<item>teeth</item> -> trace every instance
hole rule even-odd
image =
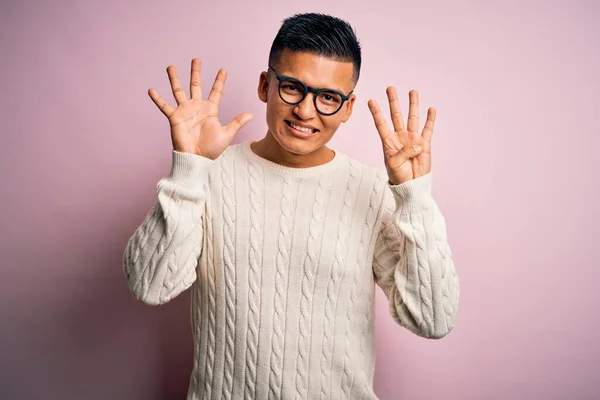
[[[294,124],[290,122],[290,124],[293,128],[306,133],[313,133],[313,129],[309,128],[302,127]]]

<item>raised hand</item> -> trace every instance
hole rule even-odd
[[[406,128],[405,128],[395,87],[388,87],[386,92],[388,97],[392,122],[394,130],[389,129],[384,116],[375,100],[369,100],[368,105],[371,112],[378,132],[382,141],[385,164],[390,183],[395,185],[400,184],[427,174],[431,171],[431,142],[436,114],[435,108],[429,108],[426,123],[420,136],[418,132],[419,126],[419,98],[417,90],[410,90],[409,95],[409,114]]]
[[[202,100],[201,73],[201,61],[195,57],[191,64],[190,99],[188,99],[182,87],[174,66],[169,66],[167,70],[173,94],[178,108],[174,108],[161,98],[154,89],[149,89],[148,93],[153,101],[168,119],[171,129],[171,135],[173,147],[175,151],[197,154],[214,160],[220,156],[231,143],[237,131],[252,119],[252,115],[247,112],[240,114],[224,127],[218,119],[219,104],[227,74],[224,69],[220,69],[207,99]]]

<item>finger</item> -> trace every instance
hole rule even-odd
[[[233,136],[254,117],[248,111],[237,116],[225,127],[228,135]]]
[[[388,127],[384,116],[378,104],[375,100],[368,100],[368,106],[373,118],[375,125],[383,144],[386,145],[390,138],[390,131]]]
[[[186,95],[182,87],[181,88],[181,83],[177,75],[176,70],[174,66],[167,67],[167,71],[171,85],[172,91],[175,99],[178,105],[183,103],[187,101]]]
[[[389,159],[389,164],[393,169],[398,168],[407,161],[417,156],[422,152],[422,148],[419,146],[405,146]]]
[[[152,100],[166,117],[170,117],[174,110],[174,108],[161,98],[155,90],[151,88],[148,92],[149,95]]]
[[[217,74],[216,78],[208,98],[208,100],[216,104],[219,104],[223,90],[224,84],[227,77],[227,73],[225,69],[220,69]]]
[[[418,130],[419,124],[419,98],[417,90],[411,90],[409,93],[409,114],[408,119],[407,126],[409,133],[415,134]]]
[[[395,132],[404,131],[404,124],[399,101],[395,87],[388,87],[386,92],[388,97],[392,122]]]
[[[435,120],[436,118],[436,112],[435,108],[431,107],[428,110],[427,116],[427,120],[424,127],[422,134],[422,136],[425,140],[430,141],[431,141],[433,133]]]
[[[191,68],[190,92],[191,99],[202,99],[201,82],[201,61],[196,58],[192,59]]]

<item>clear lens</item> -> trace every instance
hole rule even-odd
[[[332,92],[321,92],[317,97],[316,101],[317,109],[321,112],[325,114],[329,114],[334,112],[338,110],[342,102],[342,98],[338,93]]]
[[[298,82],[289,80],[291,81],[285,81],[281,83],[280,90],[280,94],[284,101],[291,103],[298,103],[304,98],[305,94],[304,86]]]

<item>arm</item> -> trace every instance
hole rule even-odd
[[[124,270],[127,278],[130,290],[134,296],[145,303],[153,305],[163,304],[169,301],[191,286],[196,279],[196,267],[202,250],[204,205],[207,193],[206,188],[209,168],[214,161],[198,155],[173,151],[172,169],[168,177],[161,179],[157,185],[157,204],[150,210],[145,219],[128,241],[123,257]]]
[[[395,321],[417,335],[428,338],[442,338],[455,326],[459,299],[459,283],[447,238],[445,220],[431,194],[431,173],[398,185],[389,184],[384,201],[381,226],[374,249],[373,268],[376,282],[381,287],[389,302],[389,310]]]
[[[226,76],[226,70],[220,69],[207,99],[202,100],[201,73],[200,59],[194,58],[191,63],[190,98],[185,94],[174,66],[168,66],[167,72],[177,107],[172,107],[153,89],[149,89],[148,95],[169,121],[173,146],[173,157],[172,170],[168,177],[161,179],[157,185],[158,201],[129,240],[123,256],[124,269],[132,294],[143,302],[154,305],[166,303],[191,286],[197,277],[196,269],[203,242],[203,220],[209,170],[213,163],[227,148],[240,128],[252,119],[251,113],[242,113],[227,125],[222,125],[218,118],[219,104]]]

